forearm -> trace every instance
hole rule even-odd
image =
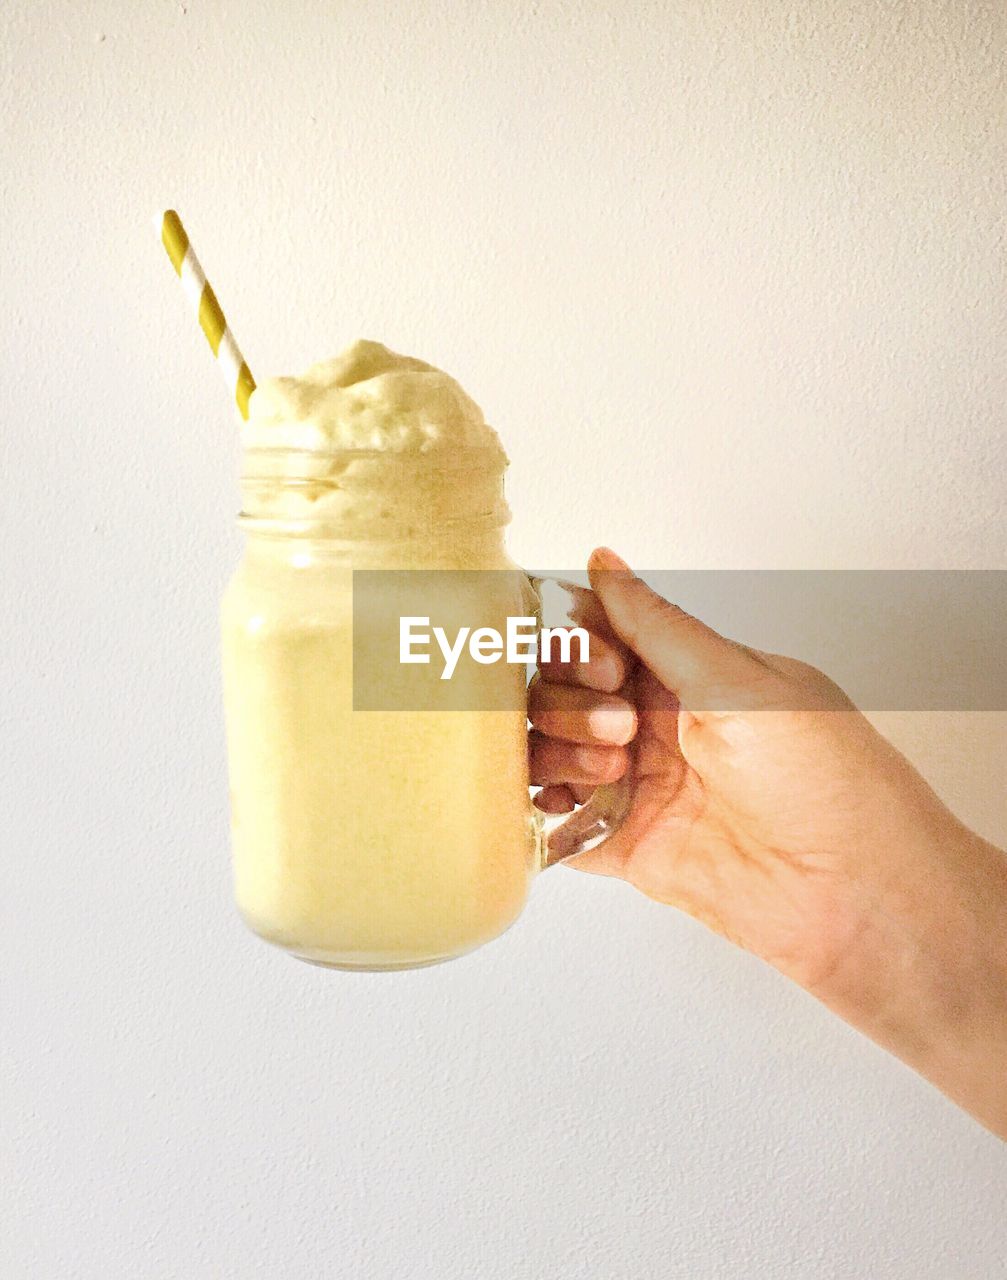
[[[853,900],[841,907],[856,916],[855,941],[845,965],[814,993],[839,1015],[907,1063],[998,1135],[1007,1139],[1007,854],[957,826],[908,859],[898,859],[899,872],[884,883],[850,887]]]

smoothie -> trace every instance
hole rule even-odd
[[[486,679],[511,681],[505,709],[445,711],[358,711],[353,708],[352,573],[354,568],[515,569],[504,548],[503,449],[477,406],[453,379],[424,362],[394,354],[375,342],[358,342],[337,358],[315,365],[301,377],[267,380],[254,392],[244,436],[243,523],[248,535],[246,555],[226,593],[223,609],[223,669],[230,769],[235,886],[239,909],[255,932],[305,959],[339,968],[406,968],[454,957],[496,936],[519,914],[538,863],[540,831],[529,802],[524,677],[521,669],[487,669]],[[473,615],[499,620],[528,608],[502,586],[511,576],[487,574]]]

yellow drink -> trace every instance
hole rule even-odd
[[[235,886],[239,909],[256,933],[307,960],[338,967],[375,969],[409,967],[451,958],[496,937],[519,915],[539,859],[539,829],[529,802],[523,670],[487,670],[486,680],[510,682],[504,710],[353,710],[352,569],[514,569],[503,548],[502,451],[478,411],[444,374],[362,343],[315,377],[266,385],[254,395],[245,477],[246,555],[227,591],[223,608],[223,666],[230,769]],[[509,575],[485,574],[472,578],[472,616],[504,628],[516,602],[499,583]]]

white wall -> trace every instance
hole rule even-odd
[[[905,1070],[754,960],[619,884],[554,870],[511,935],[459,964],[403,976],[336,976],[296,964],[244,934],[229,905],[225,776],[216,651],[215,601],[237,555],[234,423],[149,223],[152,212],[178,205],[256,371],[292,371],[363,333],[445,365],[483,405],[510,447],[514,551],[530,562],[577,563],[602,539],[644,566],[1007,567],[1004,320],[1005,9],[997,0],[480,3],[6,0],[3,17],[3,439],[0,824],[5,978],[0,1119],[14,1163],[4,1182],[3,1278],[436,1280],[993,1277],[1007,1252],[1004,1148]],[[895,732],[962,815],[1007,841],[1004,717],[891,717]]]

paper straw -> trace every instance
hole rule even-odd
[[[199,322],[243,419],[248,420],[248,403],[255,384],[247,364],[243,358],[212,289],[193,250],[178,214],[173,210],[166,210],[160,222],[161,240]]]

